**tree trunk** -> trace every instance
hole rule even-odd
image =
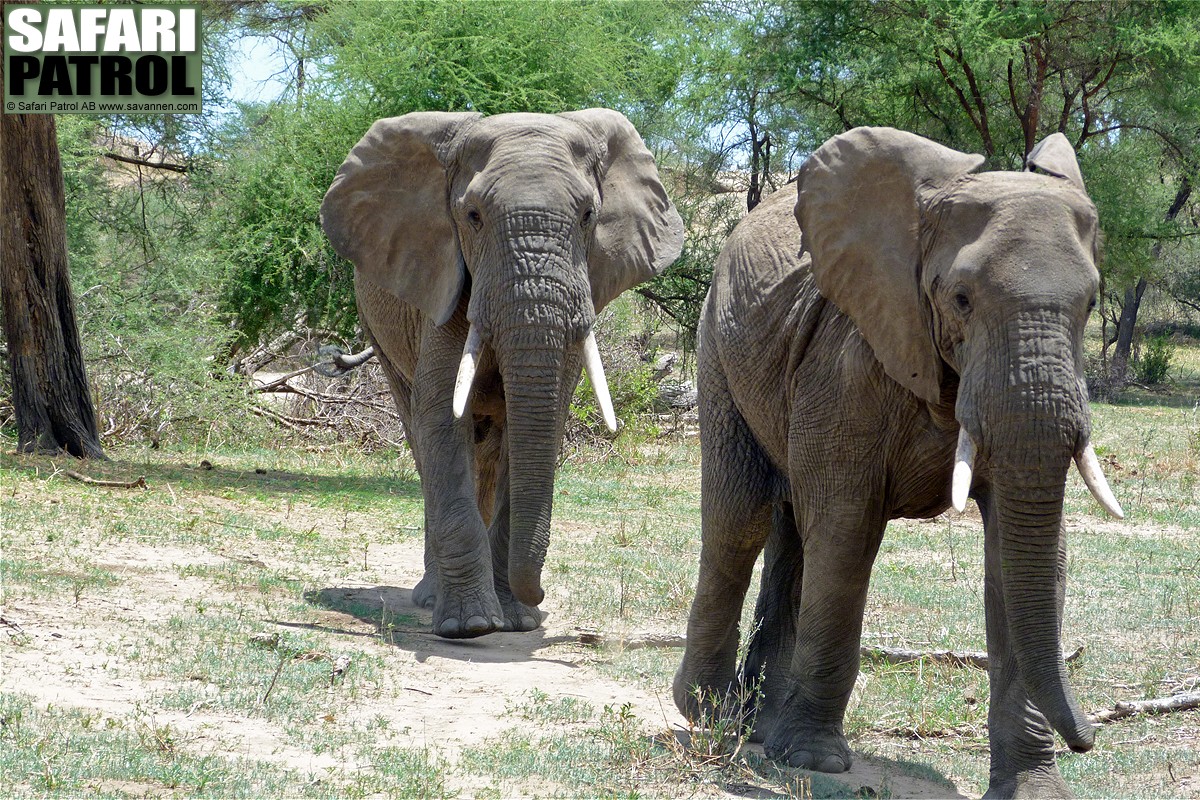
[[[1136,285],[1127,287],[1125,291],[1118,322],[1116,342],[1109,375],[1110,386],[1117,388],[1127,383],[1134,331],[1141,300],[1147,285],[1145,277],[1139,277]]]
[[[69,276],[66,245],[64,184],[53,115],[0,115],[0,208],[4,209],[0,225],[0,291],[3,296],[3,327],[7,344],[20,452],[65,450],[76,457],[106,458],[99,441],[93,404],[86,375]]]
[[[751,148],[751,163],[749,184],[747,194],[747,212],[752,211],[760,202],[770,179],[770,160],[771,142],[769,133],[764,133],[760,137],[756,113],[758,91],[752,91],[748,102],[747,123]]]

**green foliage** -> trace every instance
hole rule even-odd
[[[220,311],[231,319],[241,346],[251,345],[286,330],[304,326],[351,338],[356,324],[351,266],[335,253],[319,225],[319,205],[342,159],[374,119],[353,115],[332,101],[311,98],[300,109],[244,110],[249,124],[245,136],[234,140],[228,157],[212,177],[214,206],[207,235],[211,256],[226,270],[219,298]]]
[[[1143,343],[1142,352],[1134,364],[1135,375],[1140,382],[1150,385],[1156,385],[1166,382],[1171,369],[1175,350],[1175,346],[1169,334],[1160,334],[1149,338]]]
[[[462,1],[422,2],[407,1],[387,4],[336,3],[314,23],[314,49],[329,61],[322,77],[325,91],[374,108],[380,117],[416,110],[473,110],[488,114],[512,111],[553,112],[594,105],[620,108],[661,103],[674,91],[674,75],[654,50],[658,30],[678,14],[681,3],[613,2],[534,3],[509,0],[484,5]]]
[[[642,365],[627,370],[615,371],[605,370],[613,406],[621,429],[634,431],[640,436],[654,431],[642,423],[643,415],[652,410],[658,394],[657,386],[650,377],[652,371],[649,365]],[[591,431],[606,431],[602,415],[589,379],[585,374],[577,386],[570,408],[571,415]]]
[[[230,331],[218,321],[213,300],[220,281],[219,265],[196,247],[197,221],[207,207],[208,198],[177,173],[136,167],[118,168],[103,155],[131,141],[93,118],[64,116],[58,126],[66,192],[68,245],[80,329],[101,432],[106,440],[184,438],[248,429],[244,388],[220,379],[225,365],[214,363],[214,356],[224,349]]]

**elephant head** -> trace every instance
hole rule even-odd
[[[629,120],[615,111],[596,109],[552,115],[419,112],[377,121],[345,159],[320,209],[324,228],[337,251],[355,264],[356,281],[369,281],[422,312],[436,326],[444,325],[464,304],[469,326],[452,407],[456,417],[465,412],[478,358],[487,347],[494,353],[505,397],[510,457],[510,585],[517,599],[534,606],[542,600],[540,573],[548,544],[554,469],[566,411],[582,357],[611,428],[615,426],[592,331],[597,312],[624,290],[654,276],[679,256],[684,225],[661,184],[652,156]]]
[[[1060,647],[1063,501],[1067,469],[1074,458],[1097,497],[1114,515],[1121,513],[1099,470],[1091,444],[1082,344],[1085,325],[1098,291],[1096,210],[1086,193],[1072,148],[1060,133],[1047,138],[1031,154],[1023,172],[977,172],[984,158],[955,151],[912,134],[885,128],[858,128],[828,141],[803,165],[795,210],[818,289],[854,321],[889,376],[948,417],[951,408],[960,427],[958,456],[950,493],[960,511],[970,489],[993,509],[1003,575],[1003,603],[1011,643],[1028,696],[1073,749],[1088,750],[1094,735],[1068,684]]]

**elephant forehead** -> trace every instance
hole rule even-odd
[[[1089,197],[1064,179],[1034,173],[992,172],[967,176],[957,182],[953,189],[944,199],[949,204],[951,212],[972,210],[989,216],[1020,220],[1049,215],[1075,218],[1085,226],[1096,221],[1096,210]]]
[[[1088,197],[1064,180],[1040,175],[1016,173],[992,173],[964,178],[950,191],[936,199],[923,220],[928,253],[936,262],[938,251],[946,255],[969,248],[989,261],[1009,257],[1018,260],[1033,257],[1055,260],[1094,261],[1097,247],[1098,221],[1094,207]]]
[[[555,115],[520,113],[487,116],[471,127],[463,140],[463,158],[480,170],[495,156],[502,154],[507,158],[514,158],[527,164],[545,161],[562,161],[580,164],[596,159],[597,143],[580,125]]]

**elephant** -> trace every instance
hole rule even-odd
[[[653,158],[634,126],[616,110],[591,109],[558,114],[445,112],[417,112],[376,121],[344,160],[323,200],[320,221],[335,250],[353,263],[358,315],[384,371],[406,432],[422,486],[425,521],[425,575],[412,590],[415,604],[433,608],[433,633],[446,638],[471,638],[497,631],[532,631],[543,622],[541,573],[549,542],[554,474],[570,400],[585,365],[609,428],[617,427],[593,329],[598,312],[626,289],[660,274],[681,252],[684,226],[660,179]]]
[[[1062,510],[1067,469],[1074,459],[1096,498],[1115,516],[1123,516],[1091,445],[1082,338],[1099,289],[1097,216],[1068,140],[1054,133],[1030,152],[1023,171],[979,171],[984,159],[897,129],[862,127],[831,138],[804,161],[794,189],[782,188],[739,222],[716,262],[699,333],[698,373],[701,440],[701,552],[696,593],[689,614],[684,656],[673,681],[674,702],[691,719],[729,712],[759,675],[761,698],[742,701],[768,756],[794,766],[836,773],[849,769],[853,759],[842,725],[855,680],[869,576],[889,519],[930,518],[975,498],[984,523],[985,609],[990,689],[990,797],[1069,794],[1055,763],[1055,730],[1075,752],[1091,749],[1095,736],[1068,683],[1060,642],[1067,565]],[[763,568],[753,630],[740,671],[735,671],[742,605],[760,552]]]

